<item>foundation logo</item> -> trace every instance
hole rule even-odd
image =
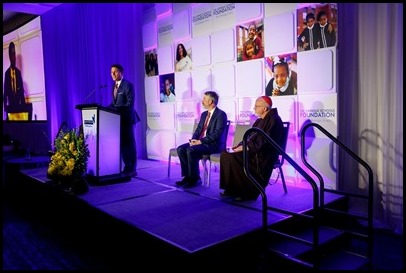
[[[95,114],[93,114],[91,118],[92,119],[84,120],[84,125],[87,127],[92,127],[95,123]]]
[[[235,4],[233,3],[229,4],[226,5],[222,6],[221,6],[217,8],[213,9],[213,15],[218,16],[219,16],[227,12],[231,11],[235,9]]]
[[[253,112],[251,111],[240,111],[239,116],[239,120],[249,120],[253,114]]]
[[[160,113],[158,112],[148,112],[147,115],[148,118],[155,119],[159,119],[160,117]]]
[[[310,109],[306,110],[301,110],[300,113],[300,117],[303,118],[335,118],[336,116],[335,109]]]
[[[210,11],[209,11],[193,16],[193,23],[198,24],[202,23],[202,22],[206,21],[211,18],[212,14],[212,12]]]
[[[178,112],[177,114],[177,118],[181,120],[185,120],[194,119],[194,112]]]

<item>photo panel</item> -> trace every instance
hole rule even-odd
[[[290,54],[286,54],[271,56],[265,58],[265,80],[266,84],[265,89],[265,96],[282,96],[297,95],[297,55],[295,52]]]
[[[222,30],[231,28],[231,29],[235,26],[236,18],[236,8],[235,10],[236,3],[213,3],[212,6],[212,18],[213,16],[212,23],[212,33],[214,32],[218,32]]]
[[[213,33],[211,36],[211,48],[212,58],[213,64],[234,61],[235,57],[235,52],[234,47],[235,49],[234,34],[233,29],[227,29],[217,32]]]
[[[146,137],[147,155],[149,159],[162,160],[163,158],[167,159],[170,148],[176,147],[176,143],[175,132],[155,130],[148,130]]]
[[[268,56],[280,54],[284,54],[292,52],[296,52],[296,19],[296,14],[295,10],[294,10],[266,18],[264,20],[264,27],[266,30],[264,33],[264,44],[266,44],[265,51],[265,56]]]
[[[260,19],[237,25],[236,28],[236,42],[237,58],[237,62],[264,58],[264,45],[263,41],[264,31],[263,19]]]
[[[264,85],[264,64],[263,59],[254,60],[245,62],[240,62],[235,64],[236,68],[236,97],[257,97],[263,95],[265,90]]]
[[[159,59],[159,73],[162,74],[166,74],[174,72],[174,57],[172,44],[168,46],[164,47],[159,47],[157,50],[158,53],[157,56],[165,56]]]
[[[264,8],[265,18],[285,13],[292,11],[296,11],[297,7],[297,3],[264,3]]]
[[[175,80],[174,73],[168,73],[170,74],[160,75],[159,78],[160,102],[162,103],[171,102],[176,102],[175,84]]]
[[[159,102],[159,78],[158,76],[154,76],[152,77],[145,77],[144,83],[145,85],[145,99],[147,104],[151,103],[155,103]]]
[[[225,111],[227,115],[227,119],[231,121],[231,122],[235,122],[237,119],[237,108],[235,99],[231,98],[223,98],[219,93],[219,100],[218,107],[224,111]]]
[[[146,77],[159,75],[158,58],[157,51],[156,49],[152,49],[152,50],[145,51],[144,56],[145,54],[145,75],[148,76]]]
[[[175,72],[178,72],[189,71],[193,68],[192,53],[192,44],[189,40],[185,42],[181,42],[175,43],[173,47],[174,49],[174,62]]]
[[[337,8],[336,4],[329,3],[327,4],[313,4],[297,9],[297,33],[298,37],[297,41],[298,45],[298,51],[306,51],[319,49],[336,46],[337,42]]]
[[[176,91],[176,93],[177,101],[182,100],[188,100],[192,98],[192,88],[193,90],[192,84],[192,80],[191,73],[187,71],[185,72],[181,72],[175,73]]]
[[[173,37],[175,41],[189,39],[191,38],[191,30],[190,13],[188,8],[186,8],[178,12],[175,12],[173,16]]]
[[[236,13],[236,24],[239,24],[245,22],[254,20],[258,18],[262,18],[263,16],[263,8],[264,4],[262,3],[235,3]]]
[[[213,90],[217,92],[222,97],[230,98],[235,98],[236,94],[236,89],[235,91],[236,86],[235,69],[234,63],[226,63],[222,64],[218,64],[213,66],[212,73],[212,82]]]
[[[298,89],[298,94],[330,93],[336,93],[336,47],[330,47],[321,49],[301,52],[298,52],[297,72],[299,88]]]
[[[157,18],[158,41],[158,47],[163,47],[172,44],[174,39],[173,38],[173,18],[172,14],[169,14],[162,17]]]
[[[157,37],[156,22],[154,21],[152,22],[151,22],[144,24],[142,28],[143,38],[143,46],[144,50],[148,50],[151,48],[157,47]]]
[[[212,91],[212,73],[211,69],[196,69],[191,72],[192,76],[192,87],[193,85],[192,93],[192,99],[199,102],[201,101],[205,91]],[[201,112],[202,111],[199,111],[199,116]]]
[[[154,104],[147,104],[147,124],[149,129],[154,130],[175,130],[175,104],[169,103],[158,103]]]
[[[193,67],[195,68],[207,66],[211,64],[211,43],[210,36],[208,35],[204,35],[193,39],[192,43],[192,47],[196,53],[197,51],[198,53],[199,54],[194,54],[193,57]]]
[[[192,6],[192,33],[194,38],[205,35],[210,35],[212,32],[213,27],[212,8],[213,3],[199,3]]]

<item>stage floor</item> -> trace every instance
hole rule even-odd
[[[127,182],[104,185],[91,185],[87,193],[74,196],[89,205],[136,229],[141,230],[187,253],[194,253],[210,247],[259,230],[262,226],[262,200],[239,202],[220,196],[219,181],[219,173],[212,169],[211,187],[198,186],[194,188],[186,189],[176,187],[175,182],[181,179],[180,174],[180,165],[173,163],[171,167],[171,177],[167,177],[167,163],[153,160],[138,160],[138,177],[134,178]],[[277,184],[269,185],[266,190],[268,201],[268,205],[297,212],[309,211],[312,207],[312,192],[310,188],[295,187],[288,184],[288,194],[284,193],[280,179]],[[47,183],[46,167],[33,169],[21,170],[22,175],[28,176],[41,183]],[[268,212],[268,224],[283,221],[288,216],[273,212]],[[327,203],[340,197],[333,194],[327,193],[325,197]]]

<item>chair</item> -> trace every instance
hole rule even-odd
[[[177,148],[178,147],[173,147],[175,148],[171,148],[169,152],[168,165],[168,177],[170,177],[171,158],[174,157],[178,157]],[[191,135],[194,133],[198,125],[198,122],[195,122],[193,128]]]
[[[213,153],[215,154],[205,155],[203,158],[204,169],[206,172],[207,181],[205,178],[205,186],[208,187],[210,186],[211,170],[211,164],[214,163],[219,163],[220,161],[220,157],[221,153]],[[238,143],[242,141],[244,134],[248,129],[252,127],[250,124],[241,124],[237,123],[235,126],[235,130],[233,138],[233,142],[232,147],[234,147],[238,145]],[[207,160],[209,162],[209,166],[210,167],[206,168],[206,164]]]
[[[202,162],[204,172],[203,185],[204,186],[209,187],[210,185],[211,166],[211,156],[215,154],[205,154],[207,155],[203,155],[201,162]],[[227,148],[227,141],[230,124],[231,123],[230,120],[228,120],[226,126],[226,138],[225,145],[222,149],[222,151],[225,151]],[[209,167],[207,167],[207,161],[209,161]],[[216,155],[220,156],[220,153],[216,153]]]
[[[280,174],[285,194],[287,193],[287,189],[285,180],[284,175],[282,169],[282,167],[284,163],[284,157],[280,154],[279,153],[278,158],[274,164],[273,169],[278,169],[278,175],[274,182],[272,184],[269,180],[269,185],[273,185],[273,184],[277,183]],[[290,122],[283,122],[283,126],[284,128],[282,138],[282,142],[280,147],[281,147],[283,151],[286,151],[287,142],[289,134],[289,132]]]

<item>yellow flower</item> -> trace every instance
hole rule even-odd
[[[87,169],[87,165],[89,154],[88,146],[85,142],[84,136],[82,132],[78,129],[73,129],[67,132],[60,132],[60,133],[55,141],[55,153],[52,155],[50,164],[49,164],[47,172],[49,176],[57,178],[66,177],[76,176],[81,176],[86,173]]]

